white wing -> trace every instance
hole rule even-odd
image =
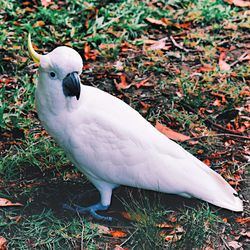
[[[158,131],[140,115],[128,105],[116,98],[102,91],[92,87],[83,86],[80,102],[80,108],[72,113],[71,117],[67,118],[69,128],[65,131],[70,131],[69,144],[66,149],[69,155],[73,156],[74,163],[92,180],[94,179],[101,182],[114,184],[131,186],[168,193],[174,193],[186,196],[193,196],[209,202],[216,205],[236,211],[242,211],[242,203],[240,199],[234,196],[235,190],[218,174],[212,170],[177,144],[164,136]]]

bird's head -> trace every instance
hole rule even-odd
[[[80,80],[79,76],[81,73],[83,64],[81,57],[78,52],[71,48],[64,46],[58,47],[49,53],[45,55],[41,55],[36,52],[32,46],[30,33],[28,39],[28,48],[30,55],[35,62],[39,64],[40,78],[39,80],[45,85],[47,85],[43,87],[49,90],[55,92],[61,91],[65,97],[76,97],[78,101],[80,94],[81,88],[80,85]]]

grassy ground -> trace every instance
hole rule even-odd
[[[246,226],[249,221],[249,203],[245,202],[245,212],[238,214],[219,209],[196,200],[189,200],[174,196],[122,187],[115,191],[111,208],[107,213],[117,218],[116,222],[107,225],[95,222],[88,216],[81,216],[61,210],[62,203],[69,200],[72,195],[94,189],[66,158],[62,151],[41,127],[37,117],[34,105],[34,93],[37,67],[29,58],[26,45],[27,33],[32,32],[33,41],[40,53],[45,53],[60,45],[71,46],[79,52],[84,60],[82,83],[95,86],[117,96],[132,106],[154,125],[158,122],[183,134],[197,138],[192,141],[181,142],[182,146],[202,160],[219,173],[247,200],[249,199],[249,130],[250,97],[249,80],[249,10],[222,0],[205,1],[201,0],[191,1],[137,1],[133,0],[115,1],[55,1],[46,7],[42,6],[42,1],[0,1],[0,124],[1,130],[0,197],[23,204],[23,206],[0,206],[0,246],[5,239],[8,249],[191,249],[246,249],[249,242],[249,233]],[[98,195],[95,191],[87,200],[91,202],[98,199]]]

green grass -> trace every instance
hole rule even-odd
[[[9,239],[8,248],[13,249],[27,250],[30,249],[74,249],[78,246],[88,246],[88,249],[95,249],[92,239],[97,238],[99,235],[96,228],[92,224],[87,221],[77,217],[66,221],[55,216],[52,211],[48,210],[39,214],[18,218],[18,213],[7,211],[8,212],[3,211],[5,217],[1,219],[0,229],[4,227],[4,234],[2,230],[1,235],[7,239]]]
[[[177,223],[183,227],[183,233],[180,239],[170,246],[174,249],[193,249],[195,248],[200,249],[206,245],[214,245],[218,244],[220,234],[221,234],[219,227],[220,223],[222,226],[224,223],[220,217],[216,213],[212,212],[208,205],[197,209],[191,208],[184,209],[178,214],[177,219]]]
[[[220,232],[223,227],[231,227],[237,230],[237,225],[232,221],[230,225],[222,225],[221,221],[222,215],[205,206],[196,209],[179,206],[170,211],[167,206],[160,201],[158,196],[153,197],[147,191],[137,200],[126,194],[123,209],[127,209],[135,217],[139,215],[140,220],[135,219],[129,226],[108,225],[115,228],[120,227],[129,232],[128,241],[108,238],[91,229],[89,221],[76,215],[68,218],[68,214],[61,217],[57,209],[52,210],[50,201],[46,200],[51,190],[55,191],[67,182],[76,193],[85,189],[78,183],[85,182],[73,168],[62,151],[41,127],[37,117],[34,102],[34,94],[37,77],[37,68],[29,58],[26,45],[28,32],[32,33],[33,43],[37,46],[39,53],[46,53],[58,46],[65,44],[74,48],[84,57],[84,47],[87,43],[97,56],[96,60],[84,60],[85,69],[82,78],[84,84],[93,85],[121,98],[144,115],[153,124],[158,120],[168,127],[188,135],[197,135],[221,133],[222,131],[208,125],[205,120],[209,119],[222,126],[239,124],[243,126],[249,113],[244,109],[239,116],[226,117],[229,110],[235,111],[246,106],[247,96],[241,94],[243,90],[248,90],[248,62],[241,62],[231,67],[231,71],[225,72],[221,71],[218,64],[221,49],[237,48],[227,52],[227,63],[232,64],[244,51],[244,42],[247,36],[248,18],[243,13],[245,9],[230,5],[222,0],[207,1],[203,0],[167,1],[139,1],[135,0],[105,1],[86,0],[76,1],[54,1],[54,5],[44,8],[39,1],[35,2],[0,1],[0,130],[1,134],[0,155],[0,197],[22,202],[26,206],[19,208],[0,208],[0,236],[7,238],[9,249],[68,249],[84,247],[95,249],[106,244],[112,249],[116,244],[135,249],[159,249],[166,247],[176,249],[188,249],[192,246],[200,249],[208,245],[214,246],[213,239],[218,239],[214,232]],[[202,160],[210,158],[212,167],[226,177],[245,173],[245,164],[244,151],[248,145],[242,140],[234,140],[235,144],[223,137],[204,137],[196,145],[182,144],[187,150],[196,155]],[[156,226],[157,223],[165,222],[173,210],[177,219],[176,230],[181,227],[184,231],[177,233],[179,241],[165,241],[161,234],[163,229]],[[133,84],[147,78],[155,87],[132,87],[119,91],[115,88],[114,79],[119,80],[118,72],[124,73],[128,84]],[[165,45],[171,47],[167,50],[150,50],[147,40],[159,40],[167,37]],[[220,106],[214,106],[217,97],[212,92],[223,94],[227,101]],[[169,25],[165,26],[150,22],[146,19],[169,20]],[[227,155],[214,159],[212,154],[227,151]],[[124,70],[118,70],[113,66],[118,61],[122,63]],[[172,44],[169,36],[173,37],[183,50]],[[208,64],[212,69],[204,72],[198,70]],[[151,105],[147,110],[143,110],[141,102]],[[176,26],[190,23],[187,29]],[[200,114],[201,108],[205,109],[203,118]],[[234,25],[234,29],[227,28],[228,24]],[[187,106],[191,107],[195,112],[190,111]],[[196,153],[203,149],[203,154]],[[38,186],[31,186],[37,181]],[[39,200],[39,195],[46,197]],[[16,221],[18,215],[22,218]]]

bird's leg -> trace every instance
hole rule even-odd
[[[74,204],[71,206],[67,204],[65,204],[64,203],[63,208],[71,211],[76,212],[83,214],[89,213],[90,214],[96,219],[98,220],[111,221],[112,221],[112,217],[104,216],[97,214],[96,211],[104,211],[108,209],[109,207],[109,205],[102,205],[99,201],[99,203],[86,207],[82,207]]]
[[[101,199],[102,200],[98,203],[87,207],[83,207],[73,204],[72,206],[67,204],[64,204],[63,207],[65,209],[76,212],[84,214],[88,213],[92,215],[95,219],[100,220],[108,221],[112,221],[113,219],[112,217],[104,216],[100,215],[95,212],[100,211],[104,211],[108,209],[110,205],[112,193],[112,189],[117,186],[116,185],[103,182],[102,183],[99,179],[98,182],[96,182],[92,181],[100,193]]]

